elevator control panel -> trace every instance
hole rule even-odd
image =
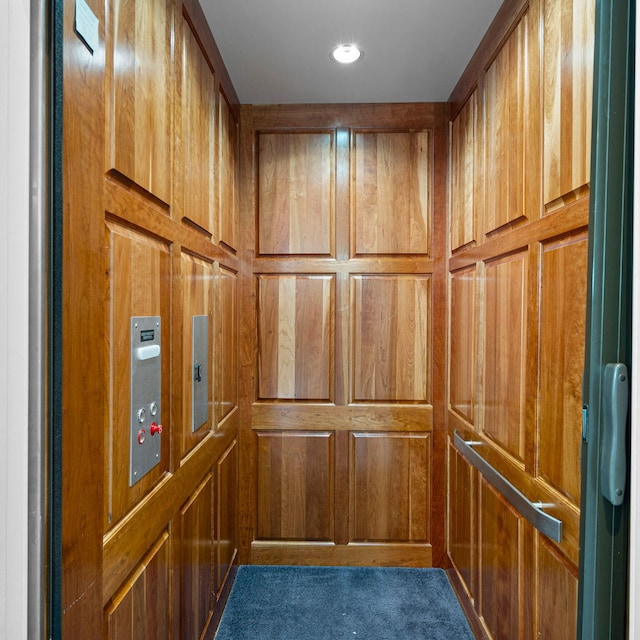
[[[209,356],[208,315],[195,315],[192,319],[192,433],[208,422],[209,415],[209,392],[209,381],[208,368]]]
[[[129,486],[132,486],[160,462],[161,452],[162,417],[161,410],[161,325],[159,316],[131,317],[130,326],[130,366],[131,374],[130,395],[131,399],[130,416],[130,473]]]

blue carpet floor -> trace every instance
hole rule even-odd
[[[439,569],[320,567],[240,566],[215,639],[216,640],[424,640],[474,640],[467,621],[443,571]]]

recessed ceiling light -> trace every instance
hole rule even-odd
[[[357,61],[363,57],[363,53],[359,47],[355,44],[343,44],[336,47],[331,54],[332,59],[343,64],[350,64]]]

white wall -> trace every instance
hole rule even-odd
[[[2,0],[0,4],[0,638],[18,640],[27,639],[27,503],[28,311],[29,158],[30,0]]]

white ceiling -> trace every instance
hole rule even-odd
[[[383,102],[426,102],[447,100],[452,90],[498,10],[502,0],[199,0],[242,104]],[[331,49],[338,43],[355,41],[364,51],[364,58],[351,66],[338,65],[330,59]]]

